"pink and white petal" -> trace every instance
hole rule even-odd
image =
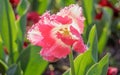
[[[80,34],[82,34],[84,29],[84,22],[78,19],[78,18],[74,18],[72,19],[73,21],[71,25],[71,26],[77,30]]]
[[[72,19],[72,24],[71,24],[81,35],[83,33],[84,23],[85,18],[83,16],[82,12],[82,8],[80,7],[76,4],[77,5],[74,4],[72,5],[71,5],[68,7],[66,7],[59,12],[58,11],[57,15],[65,17],[63,16],[67,16]]]
[[[50,19],[50,12],[48,11],[41,16],[40,17],[42,20],[46,18]]]
[[[58,39],[59,39],[66,44],[70,46],[74,45],[72,44],[77,40],[75,39],[74,39],[70,36],[66,36],[60,33],[58,33],[56,34]]]
[[[73,44],[73,49],[78,52],[81,53],[85,52],[87,48],[82,39],[81,39],[77,41]]]
[[[60,58],[58,59],[66,57],[70,52],[70,46],[69,46],[62,44],[56,43],[58,44],[56,44],[52,47],[51,48],[51,54],[57,58]]]
[[[49,47],[53,46],[56,41],[56,40],[51,37],[53,36],[46,36],[48,37],[44,37],[44,39],[42,41],[42,45],[40,46],[45,47]]]
[[[50,34],[52,34],[52,31],[51,31],[53,27],[46,25],[40,25],[39,27],[41,28],[39,29],[41,33],[41,34],[43,37],[42,41],[41,42],[43,43],[42,47],[49,47],[53,46],[53,45],[55,42],[56,40],[52,37],[54,36]]]
[[[29,39],[32,44],[39,46],[41,45],[41,41],[43,38],[40,31],[39,30],[38,26],[36,25],[34,25],[28,32],[27,38]]]
[[[40,52],[40,55],[43,56],[44,59],[49,61],[53,61],[51,62],[58,60],[56,59],[60,59],[66,57],[70,52],[70,48],[67,46],[63,46],[59,44],[56,44],[51,47],[49,48],[45,47],[44,46]]]
[[[40,54],[43,58],[44,59],[50,62],[54,62],[59,58],[57,58],[50,54],[49,49],[50,48],[44,48],[44,46],[40,52]]]
[[[50,62],[55,62],[59,59],[53,56],[42,56],[44,60],[46,60]]]
[[[80,5],[75,4],[71,5],[69,7],[70,16],[72,16],[76,18],[80,17],[82,14],[82,8],[78,6]]]
[[[72,19],[66,16],[64,17],[56,15],[55,16],[55,20],[64,25],[65,24],[70,24],[72,21]]]
[[[77,22],[80,30],[79,29],[80,34],[82,34],[84,30],[84,22],[78,19],[77,18]]]
[[[49,35],[50,33],[51,35],[51,30],[55,27],[48,25],[44,24],[40,24],[39,26],[39,30],[40,30],[42,36],[45,37]]]
[[[45,48],[43,47],[40,53],[41,55],[48,56],[53,56],[59,59],[67,56],[70,52],[70,47],[68,46],[62,45],[58,43],[59,44],[55,44],[51,47],[47,48],[48,47]]]
[[[83,16],[82,12],[82,8],[80,7],[78,6],[80,5],[74,4],[73,4],[68,7],[66,7],[61,10],[59,10],[61,11],[56,14],[62,16],[67,16],[71,18],[76,18],[77,19],[78,18],[82,21],[86,20],[85,19]]]
[[[79,30],[77,30],[72,26],[70,26],[70,32],[74,35],[79,38],[81,38],[81,34],[77,31]]]

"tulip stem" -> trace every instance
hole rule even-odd
[[[69,55],[70,66],[71,68],[71,74],[74,75],[75,75],[74,63],[73,56],[72,48]]]

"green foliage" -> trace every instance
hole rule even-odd
[[[97,43],[98,43],[97,37],[97,33],[96,26],[94,25],[91,30],[89,34],[88,45],[89,49],[87,50],[91,50],[93,60],[96,62],[98,61],[98,47]]]
[[[0,74],[5,75],[6,71],[8,67],[1,59],[0,61]]]
[[[103,26],[102,27],[104,28],[101,28],[99,24],[97,27],[98,28],[102,30],[101,32],[100,30],[98,31],[102,34],[98,34],[101,36],[99,36],[98,49],[99,53],[102,53],[106,44],[108,37],[109,36],[111,31],[110,30],[111,23],[112,19],[111,19],[113,14],[112,10],[109,8],[106,7],[102,9],[104,10],[103,14],[103,17],[102,22],[101,22]]]
[[[0,14],[1,12],[0,19],[0,59],[5,60],[6,58],[6,54],[4,55],[3,45],[5,45],[7,50],[9,50],[9,55],[10,59],[8,60],[12,61],[9,63],[9,61],[4,61],[7,63],[2,63],[4,62],[0,61],[0,74],[2,71],[2,74],[13,75],[22,75],[22,69],[25,75],[28,75],[32,74],[35,75],[41,75],[44,71],[47,66],[48,62],[44,61],[39,55],[40,48],[33,46],[30,45],[29,47],[24,50],[23,49],[23,44],[26,31],[26,15],[28,8],[29,4],[27,0],[21,0],[21,2],[17,8],[17,10],[19,18],[18,20],[15,20],[15,16],[12,8],[9,2],[7,1],[9,0],[0,0]],[[9,67],[8,69],[4,66],[6,65],[10,65],[7,67]],[[15,64],[16,60],[18,60],[17,62],[19,63]],[[32,65],[35,64],[34,66]],[[19,50],[19,54],[18,52]],[[26,61],[27,60],[29,61]]]
[[[71,74],[70,69],[69,69],[62,74],[63,75],[71,75],[70,72]]]
[[[115,4],[119,3],[119,0],[110,0],[111,3],[115,5]]]
[[[39,52],[41,48],[40,47],[32,46],[31,45],[29,46],[24,50],[23,49],[23,53],[22,51],[21,54],[18,60],[21,64],[21,68],[23,69],[24,75],[41,75],[44,71],[45,70],[48,63],[47,61],[46,63],[46,61],[42,59],[43,58],[39,56]]]
[[[4,60],[5,58],[5,56],[3,48],[1,35],[0,36],[0,59]]]
[[[107,70],[109,61],[109,58],[110,54],[106,54],[99,62],[91,66],[91,67],[88,71],[86,75],[106,75],[107,74]]]
[[[93,23],[95,11],[95,7],[94,6],[95,0],[82,0],[83,11],[86,18],[85,23],[86,21],[86,25],[89,25]]]
[[[87,71],[90,67],[91,66],[95,63],[94,62],[92,58],[91,53],[92,52],[89,51],[85,52],[85,53],[80,55],[75,59],[74,63],[75,67],[75,71],[76,75],[85,75]],[[83,64],[84,64],[84,65],[83,66]]]
[[[77,1],[73,0],[61,0],[61,1],[63,5],[63,6],[67,6],[71,4],[73,4]]]
[[[23,75],[21,74],[21,70],[20,67],[16,64],[12,64],[14,65],[11,65],[7,71],[7,75]]]
[[[85,43],[88,41],[89,34],[90,30],[94,24],[95,11],[95,7],[94,3],[95,5],[95,0],[82,0],[83,13],[85,17],[85,21],[84,25],[85,23],[84,34],[83,35]]]
[[[76,75],[106,75],[109,62],[109,56],[111,55],[107,54],[100,60],[100,61],[96,63],[92,60],[92,55],[90,58],[91,53],[90,55],[90,50],[87,51],[83,54],[80,55],[75,59],[74,63],[75,67],[75,71]],[[67,71],[62,75],[71,75],[69,70]]]
[[[32,6],[34,7],[32,9],[40,14],[43,14],[46,10],[48,6],[49,1],[47,0],[34,0]]]
[[[102,53],[107,41],[109,33],[110,33],[109,30],[109,25],[106,25],[103,30],[103,31],[99,40],[98,45],[99,49],[98,47],[99,53]]]
[[[18,32],[17,37],[17,41],[16,41],[18,44],[18,46],[19,54],[23,48],[24,39],[26,30],[26,23],[27,25],[26,20],[26,14],[23,14],[17,22]]]
[[[29,3],[28,0],[21,0],[19,6],[18,4],[17,11],[20,16],[21,16],[26,13],[29,7]]]
[[[3,42],[9,51],[11,55],[10,56],[11,62],[14,62],[13,56],[14,54],[13,53],[17,48],[16,41],[15,43],[16,39],[16,33],[17,35],[16,31],[17,33],[15,22],[15,18],[14,13],[11,6],[10,7],[10,2],[9,4],[8,0],[0,0],[0,14],[1,12],[0,17],[0,31]]]

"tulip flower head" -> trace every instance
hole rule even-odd
[[[83,25],[85,19],[82,14],[82,8],[77,5],[74,5],[74,4],[67,7],[66,7],[56,14],[51,15],[49,12],[44,13],[40,18],[38,22],[32,26],[32,28],[28,31],[28,35],[27,36],[31,43],[35,45],[43,47],[42,48],[41,52],[40,50],[40,55],[43,56],[44,59],[49,61],[52,62],[56,61],[57,60],[66,57],[70,52],[72,46],[72,49],[80,53],[84,52],[86,50],[86,46],[85,46],[81,36],[82,32],[83,34],[84,25],[84,23]]]

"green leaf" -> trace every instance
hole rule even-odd
[[[73,0],[61,0],[62,4],[64,4],[64,6],[70,6],[68,5],[73,4],[77,1]]]
[[[5,56],[3,48],[1,35],[0,36],[0,59],[5,60]]]
[[[2,43],[1,33],[0,36],[0,43]]]
[[[107,42],[108,37],[110,34],[110,29],[112,18],[113,13],[111,9],[106,7],[104,8],[103,9],[103,16],[102,20],[103,28],[102,30],[101,28],[102,32],[99,32],[102,34],[98,37],[100,37],[99,40],[98,45],[98,49],[99,53],[102,53]],[[97,27],[100,28],[100,26]]]
[[[30,57],[31,59],[30,54],[31,56],[31,51],[30,47],[27,47],[26,49],[22,51],[17,61],[17,63],[20,62],[22,70],[23,70],[24,73],[27,67],[29,62],[30,62]],[[25,60],[25,61],[24,62],[24,60]]]
[[[19,6],[18,4],[17,11],[20,16],[21,16],[26,13],[28,9],[30,4],[29,4],[28,0],[21,0]]]
[[[107,73],[108,66],[109,62],[109,56],[111,55],[107,54],[100,60],[100,61],[92,66],[88,71],[86,75],[106,75]]]
[[[49,62],[47,62],[44,60],[42,58],[39,54],[39,52],[41,48],[39,47],[33,46],[32,45],[28,46],[25,50],[24,49],[20,56],[19,59],[18,59],[21,64],[21,68],[23,69],[24,75],[42,75],[42,74],[46,68],[48,63]]]
[[[92,57],[90,50],[87,50],[85,53],[81,54],[75,58],[74,63],[75,71],[75,75],[85,75],[89,68],[94,64],[95,64],[95,63]],[[70,72],[70,70],[68,70],[62,75],[71,75]]]
[[[27,25],[26,18],[26,13],[22,15],[18,21],[18,24],[20,37],[21,41],[23,39],[26,31],[26,23]]]
[[[23,75],[21,73],[21,69],[20,68],[17,64],[13,64],[12,67],[11,65],[7,71],[7,75]]]
[[[70,69],[69,69],[62,74],[63,75],[71,75],[70,72],[71,74]]]
[[[24,38],[26,30],[26,14],[23,14],[17,22],[18,30],[17,40],[16,40],[18,44],[18,48],[19,52],[20,53],[23,48]]]
[[[95,63],[92,57],[90,50],[86,51],[85,53],[81,54],[74,60],[75,72],[76,75],[85,75],[88,69]]]
[[[48,4],[49,1],[47,0],[34,0],[33,3],[33,8],[32,9],[36,11],[40,14],[42,14],[47,10]]]
[[[109,23],[110,24],[111,24],[113,12],[110,8],[106,7],[104,7],[103,10],[103,19],[104,21]]]
[[[89,25],[93,23],[95,13],[95,9],[94,4],[95,4],[95,0],[82,0],[83,11],[86,19],[85,21],[87,26],[88,25]]]
[[[109,25],[106,25],[104,28],[99,40],[98,45],[98,49],[99,53],[102,53],[107,42],[109,34],[110,34],[109,27]]]
[[[8,0],[0,0],[0,31],[3,42],[6,46],[10,53],[11,62],[13,63],[14,61],[13,56],[14,56],[13,52],[17,49],[17,46],[15,41],[16,39],[16,35],[17,29],[15,23],[15,18],[14,13],[10,4]]]
[[[96,73],[99,72],[95,70],[98,68],[94,68],[98,66],[98,63],[97,63],[93,65],[88,71],[86,75],[97,75],[95,74],[99,75]]]
[[[65,6],[67,6],[71,4],[74,4],[75,2],[75,0],[64,0],[65,4]]]
[[[1,60],[0,61],[0,74],[5,75],[7,68],[8,68],[6,64]]]
[[[110,0],[110,1],[113,5],[113,6],[118,4],[118,7],[120,2],[119,0]]]
[[[49,0],[48,3],[48,5],[47,10],[51,10],[50,11],[54,10],[55,4],[57,4],[59,6],[57,3],[58,2],[61,0],[54,1],[56,0]],[[51,13],[52,13],[52,12],[51,11]]]
[[[98,60],[98,47],[97,43],[98,43],[97,37],[97,33],[96,26],[94,25],[91,30],[89,34],[89,38],[88,43],[89,51],[90,49],[92,53],[92,57],[95,62],[99,61]]]
[[[84,25],[85,23],[83,38],[84,36],[85,44],[88,40],[88,38],[91,27],[96,23],[94,23],[95,11],[95,6],[96,0],[82,0],[82,4],[81,2],[83,9],[83,13],[85,17],[85,22]]]

